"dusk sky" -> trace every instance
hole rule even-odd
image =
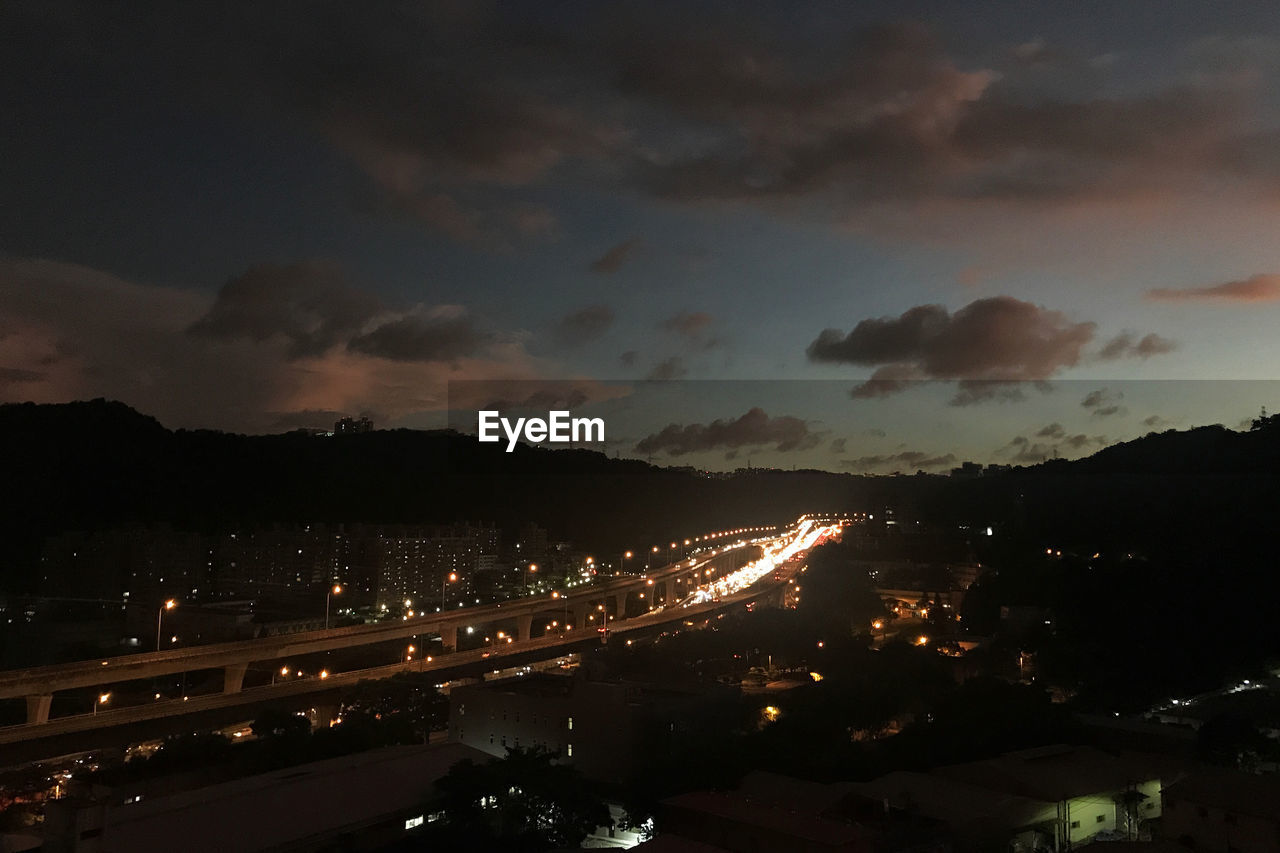
[[[450,380],[570,381],[582,409],[617,417],[610,452],[722,468],[746,463],[879,472],[1076,455],[1156,429],[1241,421],[1278,400],[1274,384],[1280,370],[1280,20],[1273,3],[494,3],[108,3],[12,0],[0,6],[0,115],[0,402],[116,398],[172,426],[273,433],[367,413],[381,427],[444,426]]]

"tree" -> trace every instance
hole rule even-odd
[[[611,823],[608,807],[575,767],[557,762],[554,754],[542,749],[509,749],[506,757],[478,764],[467,759],[455,765],[437,785],[444,795],[445,824],[441,832],[469,849],[498,849],[530,852],[577,846],[593,829]]]

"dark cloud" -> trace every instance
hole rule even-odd
[[[9,25],[16,48],[3,68],[12,76],[39,71],[60,82],[65,68],[228,109],[292,121],[323,139],[361,169],[388,205],[465,242],[492,240],[494,231],[530,234],[528,219],[512,211],[522,189],[569,170],[598,182],[701,203],[713,199],[777,202],[809,196],[838,221],[869,222],[887,205],[1011,203],[1029,210],[1051,200],[1138,198],[1227,185],[1267,192],[1280,184],[1275,130],[1258,126],[1254,96],[1240,74],[1208,76],[1193,85],[1102,96],[1091,86],[1062,87],[1050,97],[1027,98],[1024,78],[1037,82],[1063,63],[1057,49],[1036,37],[989,64],[950,57],[929,27],[908,23],[841,30],[834,20],[827,50],[778,37],[765,17],[686,4],[658,15],[607,5],[570,16],[512,15],[491,4],[375,4],[358,9],[337,0],[309,3],[305,16],[281,4],[153,4],[144,15],[127,16],[109,4],[69,1],[30,5]],[[1077,81],[1079,68],[1056,71]]]
[[[410,313],[380,325],[368,332],[352,338],[347,345],[351,351],[395,361],[426,362],[453,362],[461,358],[478,354],[485,346],[495,340],[493,335],[479,329],[469,316],[452,312],[440,313]]]
[[[556,338],[562,346],[577,346],[599,338],[605,334],[613,325],[615,318],[613,310],[605,305],[591,305],[569,313],[558,323],[555,333]]]
[[[1095,417],[1106,417],[1127,414],[1127,410],[1118,402],[1123,399],[1123,393],[1104,388],[1092,391],[1082,399],[1081,406],[1091,411],[1091,415]]]
[[[1153,414],[1145,418],[1141,421],[1141,424],[1153,430],[1169,424],[1169,421],[1158,415]]]
[[[839,454],[843,454],[846,450],[847,438],[840,437],[832,440],[829,448],[832,453]]]
[[[1026,399],[1025,389],[1029,384],[1044,392],[1048,390],[1048,383],[1042,382],[1031,383],[1015,380],[959,380],[957,384],[957,391],[949,401],[950,406],[966,406],[989,402],[1012,403],[1021,402]]]
[[[682,358],[678,356],[672,356],[655,365],[646,378],[650,380],[658,380],[663,381],[677,379],[687,375],[688,371]]]
[[[951,314],[944,306],[928,305],[911,308],[900,316],[862,320],[847,335],[836,329],[825,329],[807,348],[808,357],[815,362],[878,367],[871,383],[884,383],[882,394],[896,392],[907,379],[942,379],[967,381],[956,402],[963,403],[1000,396],[999,386],[988,384],[1045,379],[1080,362],[1083,348],[1094,338],[1095,323],[1070,321],[1064,314],[1006,296],[977,300]]]
[[[1002,456],[1017,464],[1035,464],[1059,457],[1061,448],[1078,452],[1089,448],[1106,446],[1107,440],[1105,436],[1080,434],[1067,434],[1060,424],[1055,423],[1044,427],[1035,434],[1035,438],[1046,438],[1046,442],[1035,441],[1024,436],[1017,436],[997,451],[997,455]]]
[[[591,271],[606,275],[613,274],[619,270],[637,245],[637,241],[633,239],[618,244],[610,248],[602,255],[591,263],[589,267]]]
[[[1148,299],[1160,301],[1203,301],[1249,303],[1256,303],[1280,301],[1280,275],[1272,274],[1258,274],[1242,280],[1235,280],[1213,285],[1185,288],[1160,288],[1149,290],[1146,295]]]
[[[863,223],[873,220],[878,206],[907,205],[929,200],[969,204],[1013,203],[1026,208],[1053,200],[1137,198],[1178,188],[1194,193],[1209,174],[1231,181],[1244,173],[1274,187],[1280,168],[1268,148],[1275,136],[1252,127],[1250,101],[1239,85],[1222,82],[1122,96],[1098,97],[1064,91],[1033,99],[1018,90],[1023,79],[1042,77],[1055,57],[1042,41],[1015,48],[1013,64],[1002,70],[959,67],[924,26],[905,24],[864,29],[826,63],[777,51],[765,39],[727,35],[682,37],[625,67],[623,87],[711,128],[703,148],[677,157],[654,158],[645,179],[655,192],[675,198],[785,202],[805,195],[825,199]]]
[[[264,264],[255,266],[223,285],[208,312],[188,328],[191,334],[226,340],[243,339],[262,342],[278,337],[288,341],[288,354],[294,358],[317,356],[350,338],[382,309],[377,298],[351,287],[335,265],[322,262],[302,262],[288,265]]]
[[[493,410],[517,412],[545,412],[549,410],[575,409],[590,403],[621,397],[631,392],[623,385],[608,385],[592,379],[565,380],[500,378],[475,380],[459,379],[448,382],[448,405],[451,426],[461,431],[474,431],[477,426],[477,411],[482,410]]]
[[[1177,343],[1152,332],[1138,339],[1136,333],[1126,331],[1109,340],[1099,352],[1099,359],[1112,360],[1123,358],[1145,358],[1170,352],[1177,348]]]
[[[823,436],[810,430],[807,422],[799,418],[788,416],[769,417],[762,409],[757,406],[735,420],[716,420],[708,424],[670,424],[658,433],[650,434],[637,443],[635,449],[642,454],[664,452],[672,457],[697,452],[736,449],[772,445],[774,450],[781,452],[812,449],[821,442]]]
[[[871,455],[843,461],[844,466],[857,470],[864,471],[875,469],[881,469],[892,466],[904,467],[908,469],[929,469],[953,465],[957,459],[952,453],[937,455],[919,451],[903,451],[889,455]]]
[[[10,385],[22,383],[36,382],[46,378],[46,374],[42,372],[18,368],[0,367],[0,385]]]
[[[635,366],[639,358],[639,353],[634,350],[629,350],[619,354],[619,363],[626,368],[631,368]]]
[[[682,312],[669,317],[660,324],[662,329],[690,338],[695,338],[701,335],[709,328],[713,321],[712,316],[704,312]]]

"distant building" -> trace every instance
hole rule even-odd
[[[345,417],[335,422],[334,427],[333,434],[336,435],[367,433],[373,431],[373,423],[368,417],[361,417],[357,419]]]
[[[618,784],[628,778],[641,756],[664,753],[681,734],[697,725],[697,717],[737,695],[735,691],[726,688],[681,690],[630,683],[590,681],[580,675],[539,674],[493,683],[457,687],[450,692],[449,739],[495,756],[504,756],[508,748],[543,748],[578,767],[588,779]]]
[[[958,479],[975,479],[981,476],[983,471],[983,466],[978,463],[966,461],[960,466],[952,469],[950,473],[951,477]]]
[[[1182,842],[1194,850],[1213,851],[1235,851],[1239,853],[1272,853],[1280,849],[1280,778],[1226,771],[1197,772],[1163,788],[1163,834],[1165,838]]]
[[[1086,747],[1054,746],[1005,754],[998,758],[938,768],[928,773],[894,772],[868,783],[856,784],[856,789],[869,796],[880,798],[892,807],[908,809],[937,819],[949,825],[957,853],[983,853],[990,850],[1039,851],[1071,849],[1097,837],[1148,838],[1160,815],[1160,770],[1144,757],[1130,755],[1119,757]]]
[[[153,637],[156,607],[170,597],[189,602],[263,601],[282,613],[320,614],[315,605],[333,583],[343,584],[344,592],[335,605],[343,610],[371,606],[399,607],[407,599],[433,609],[444,599],[452,603],[472,594],[476,572],[496,569],[502,534],[493,523],[446,525],[273,525],[213,534],[187,532],[164,526],[135,526],[84,533],[62,533],[47,540],[41,558],[41,595],[117,602],[140,614],[136,630]]]
[[[862,795],[849,783],[822,784],[755,771],[746,777],[736,792],[690,792],[662,801],[656,819],[658,834],[654,840],[638,846],[636,851],[741,851],[745,853],[791,853],[795,851],[856,851],[868,853],[952,853],[945,826],[937,820],[903,809],[886,807],[882,801]]]
[[[135,785],[126,789],[96,788],[90,795],[74,796],[50,802],[42,829],[45,851],[52,853],[166,853],[179,849],[187,853],[221,853],[234,850],[286,850],[302,853],[336,850],[371,851],[412,838],[419,828],[436,818],[431,806],[439,796],[435,785],[458,760],[482,760],[486,757],[456,743],[425,746],[396,746],[330,759],[212,785],[175,791],[171,784],[156,785],[144,792]]]

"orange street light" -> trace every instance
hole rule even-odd
[[[328,592],[326,596],[326,604],[325,627],[326,631],[329,627],[330,617],[330,604],[332,596],[340,594],[344,591],[340,584],[334,584]]]
[[[167,599],[159,610],[157,624],[157,628],[156,651],[160,650],[162,631],[162,622],[165,611],[175,609],[179,603],[174,599]]]

